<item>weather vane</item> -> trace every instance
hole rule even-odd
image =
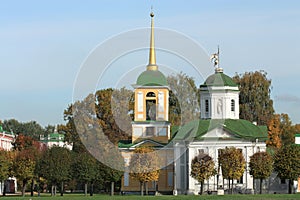
[[[212,54],[210,58],[211,62],[213,62],[215,68],[219,68],[219,47],[218,45],[218,49],[217,53]]]

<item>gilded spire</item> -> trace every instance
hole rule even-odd
[[[156,64],[156,57],[154,41],[154,13],[152,12],[150,13],[151,19],[151,31],[150,42],[149,59],[149,63],[147,67],[147,70],[154,70],[154,71],[158,69],[158,66]]]

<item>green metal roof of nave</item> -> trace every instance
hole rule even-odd
[[[185,125],[178,129],[176,133],[174,134],[173,139],[178,140],[189,140],[193,141],[202,140],[204,135],[210,131],[214,129],[219,127],[233,135],[236,138],[244,139],[245,140],[254,141],[257,139],[261,141],[266,141],[268,133],[266,126],[257,126],[246,120],[240,119],[206,119],[204,120],[196,120],[189,123]]]

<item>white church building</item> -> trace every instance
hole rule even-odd
[[[228,184],[227,180],[223,180],[221,171],[218,165],[218,158],[219,150],[228,147],[234,147],[240,149],[244,156],[246,163],[246,168],[243,175],[240,180],[235,180],[234,185],[242,193],[252,193],[254,188],[254,181],[249,172],[249,168],[250,156],[259,151],[266,151],[267,126],[257,126],[255,122],[253,123],[246,120],[239,119],[239,89],[237,84],[228,76],[223,73],[223,69],[216,66],[214,74],[208,77],[204,83],[200,87],[200,91],[201,119],[192,122],[180,128],[173,140],[175,161],[174,166],[175,170],[175,181],[174,192],[180,194],[197,194],[200,188],[200,184],[195,179],[190,176],[191,172],[191,165],[192,159],[200,153],[205,153],[212,157],[215,163],[217,170],[217,174],[204,183],[204,191],[216,191],[219,189],[228,189]]]

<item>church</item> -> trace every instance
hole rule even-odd
[[[149,56],[149,61],[145,71],[138,76],[134,88],[135,99],[134,114],[134,120],[132,123],[132,137],[130,141],[119,143],[119,148],[122,153],[126,166],[129,166],[130,158],[135,147],[150,146],[157,150],[162,160],[162,165],[158,182],[148,183],[149,191],[169,194],[198,194],[200,188],[200,184],[190,176],[192,159],[202,152],[212,157],[215,163],[217,174],[204,183],[204,191],[208,191],[217,192],[220,188],[224,190],[228,189],[228,182],[222,178],[222,174],[218,164],[219,151],[228,147],[234,147],[240,149],[244,156],[246,163],[246,168],[242,177],[234,182],[235,186],[243,193],[252,193],[254,188],[254,181],[249,172],[249,166],[250,156],[259,151],[266,151],[267,127],[263,126],[257,126],[255,122],[250,122],[239,118],[239,87],[231,78],[224,73],[222,68],[218,64],[218,54],[214,54],[215,64],[215,72],[206,79],[204,83],[200,86],[200,119],[190,122],[173,131],[171,129],[171,124],[169,121],[169,96],[170,88],[168,85],[167,79],[156,64],[156,58],[154,40],[154,14],[151,12],[151,26]],[[125,192],[138,192],[140,189],[139,182],[130,177],[129,173],[125,171],[122,179],[121,190]]]

